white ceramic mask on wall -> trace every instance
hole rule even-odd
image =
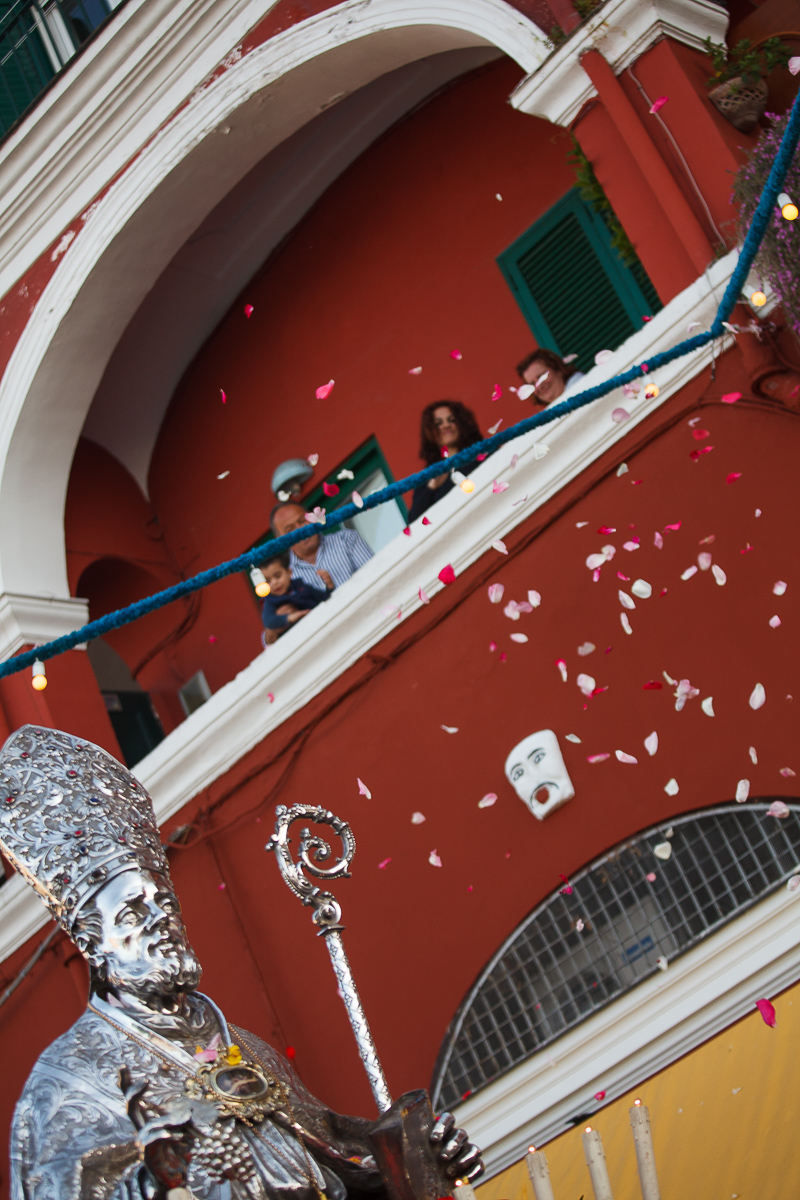
[[[555,733],[551,730],[543,730],[530,735],[517,744],[508,756],[505,765],[505,774],[519,797],[540,821],[572,798],[576,792],[569,777]]]

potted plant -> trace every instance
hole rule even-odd
[[[750,132],[764,112],[768,94],[765,78],[774,68],[788,64],[791,53],[777,35],[755,45],[748,39],[743,39],[730,49],[723,43],[716,44],[706,37],[704,44],[707,53],[712,60],[715,72],[708,82],[712,89],[709,94],[709,99],[728,121],[741,132]]]

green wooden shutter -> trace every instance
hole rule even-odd
[[[609,232],[601,219],[573,189],[496,259],[539,345],[563,355],[576,353],[578,369],[589,371],[599,350],[617,348],[627,337],[642,327],[642,318],[659,310],[662,305],[640,261],[628,268],[611,245]]]

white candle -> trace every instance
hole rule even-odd
[[[455,1192],[456,1200],[476,1200],[476,1195],[474,1190],[470,1184],[466,1182],[459,1182],[455,1188]]]
[[[643,1200],[660,1200],[660,1192],[657,1175],[649,1114],[648,1109],[637,1099],[630,1111],[630,1119],[633,1133]]]
[[[531,1147],[526,1157],[528,1170],[532,1183],[536,1200],[555,1200],[551,1182],[547,1160],[543,1151],[536,1151],[535,1147]]]
[[[602,1140],[599,1132],[591,1127],[587,1127],[582,1136],[584,1151],[596,1200],[613,1200],[610,1182]]]

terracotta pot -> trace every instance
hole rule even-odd
[[[745,84],[740,77],[735,77],[711,89],[709,99],[727,120],[739,131],[750,132],[764,112],[766,107],[768,92],[765,80],[760,78],[754,83]]]

